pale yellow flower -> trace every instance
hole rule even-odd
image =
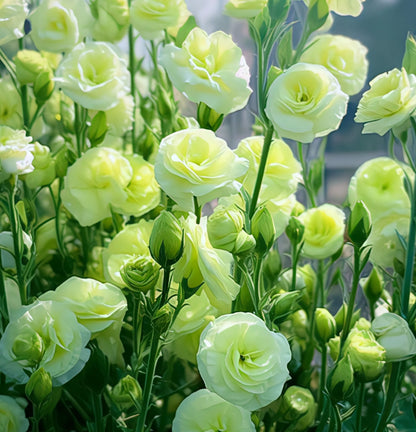
[[[259,14],[267,4],[267,0],[229,0],[224,9],[224,14],[237,18],[241,18],[243,19],[252,18]]]
[[[27,404],[26,400],[22,399],[15,399],[9,396],[4,395],[0,395],[0,426],[1,430],[9,432],[26,432],[29,427],[29,422],[25,414],[25,408]]]
[[[306,143],[312,142],[314,138],[325,136],[338,128],[346,112],[348,97],[341,89],[339,82],[324,66],[304,63],[297,63],[278,76],[270,86],[265,111],[279,135],[283,138],[287,138]]]
[[[175,87],[180,91],[190,100],[196,103],[203,102],[218,113],[227,114],[241,109],[246,105],[251,92],[249,85],[250,73],[241,50],[232,40],[230,36],[220,31],[209,35],[201,29],[196,27],[188,34],[180,49],[171,43],[162,48],[160,55],[160,63],[166,70]]]
[[[342,91],[349,95],[353,95],[359,92],[363,87],[367,78],[368,66],[368,61],[366,57],[368,49],[358,41],[341,35],[324,34],[316,37],[310,42],[310,46],[301,56],[300,61],[307,63],[319,64],[324,66],[336,77],[340,84]]]
[[[114,42],[121,40],[125,35],[127,31],[129,22],[129,9],[127,0],[98,0],[94,2],[94,7],[93,12],[95,12],[94,23],[92,29],[92,35],[95,40]]]
[[[8,42],[22,38],[24,35],[24,22],[28,14],[28,5],[26,0],[2,0],[0,4],[0,20],[1,24],[0,29],[0,46]]]
[[[416,107],[416,76],[412,74],[408,74],[403,67],[401,70],[395,69],[376,76],[370,83],[370,89],[364,93],[359,103],[355,118],[356,122],[364,123],[363,133],[376,133],[382,136],[391,129],[399,128],[403,126],[407,126],[407,122],[413,114]]]
[[[198,368],[207,388],[220,396],[227,401],[250,411],[262,408],[278,398],[282,391],[284,384],[289,378],[287,364],[291,358],[291,353],[288,341],[283,335],[269,330],[261,319],[250,313],[237,312],[217,318],[207,326],[201,335],[200,346],[197,356]]]
[[[225,141],[219,138],[211,131],[203,129],[185,129],[167,136],[161,141],[155,164],[155,176],[162,189],[182,208],[189,210],[193,209],[193,197],[197,197],[199,205],[204,204],[216,198],[238,192],[242,185],[234,179],[241,177],[247,170],[248,162],[244,159],[237,156],[227,145]]]
[[[223,430],[229,432],[255,432],[256,428],[251,419],[250,412],[226,401],[216,394],[206,389],[202,389],[193,393],[183,400],[176,412],[172,425],[172,432],[197,432],[216,431]]]
[[[41,50],[59,53],[69,51],[82,41],[84,37],[88,35],[93,21],[87,3],[83,0],[45,0],[40,2],[38,7],[34,9],[30,16],[31,28],[31,37],[36,47]]]
[[[57,69],[55,81],[65,94],[84,107],[89,109],[106,111],[116,106],[123,97],[129,92],[130,86],[130,75],[127,68],[127,62],[118,55],[114,46],[105,42],[88,42],[78,44],[62,61]]]

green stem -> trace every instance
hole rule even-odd
[[[323,405],[324,393],[325,388],[326,384],[327,359],[327,348],[325,343],[321,343],[321,372],[319,382],[318,404],[317,413],[318,417],[320,416]]]
[[[0,316],[2,326],[1,328],[2,334],[9,321],[9,317],[7,303],[7,298],[4,279],[2,263],[1,255],[1,251],[0,254],[0,308],[1,318]]]
[[[324,400],[322,414],[319,419],[319,425],[316,430],[316,432],[323,432],[324,429],[327,423],[327,419],[328,419],[330,413],[331,405],[329,399],[326,397],[324,397]]]
[[[95,428],[95,432],[104,432],[103,415],[102,403],[102,399],[101,394],[92,393],[92,403],[94,419]]]
[[[32,426],[32,432],[39,432],[39,420],[40,422],[39,413],[39,408],[37,404],[33,404],[33,409]]]
[[[292,278],[290,291],[295,291],[296,289],[296,285],[297,267],[299,255],[298,250],[298,244],[295,242],[291,244],[292,265]]]
[[[407,318],[409,307],[409,301],[413,277],[415,253],[416,233],[416,172],[414,178],[414,183],[410,198],[411,202],[410,221],[408,240],[407,243],[405,272],[401,292],[401,313],[404,318]]]
[[[382,411],[377,424],[376,428],[374,432],[384,432],[387,423],[390,416],[391,412],[396,396],[397,390],[400,384],[401,362],[392,363],[392,367],[389,382],[387,393],[384,403]]]
[[[162,293],[160,297],[160,301],[159,308],[160,308],[166,304],[168,300],[169,291],[170,287],[170,278],[171,266],[169,265],[163,269],[164,273],[163,276],[163,280]]]
[[[198,200],[196,196],[193,197],[194,208],[194,212],[196,216],[196,220],[197,224],[199,224],[201,219],[202,211],[202,206],[199,205]]]
[[[17,281],[19,289],[22,305],[27,305],[27,289],[24,277],[24,273],[21,260],[22,256],[22,252],[21,247],[23,242],[22,233],[22,228],[19,220],[19,216],[16,210],[15,199],[18,177],[16,176],[12,181],[11,188],[9,194],[9,218],[13,240],[14,256],[15,261],[16,265]]]
[[[130,83],[130,92],[132,96],[133,100],[133,113],[135,113],[136,107],[136,94],[135,75],[136,71],[135,64],[135,45],[134,30],[131,24],[128,31],[129,58]],[[135,115],[133,115],[131,136],[133,153],[140,153],[136,142],[136,128]],[[129,0],[129,5],[131,2]]]
[[[261,272],[263,260],[262,259],[262,255],[258,254],[256,258],[256,262],[254,272],[255,294],[256,305],[255,309],[259,311],[259,306],[260,300],[262,297],[262,272]]]
[[[30,131],[29,122],[29,115],[28,98],[27,85],[21,85],[20,90],[21,102],[22,106],[23,124],[23,128],[28,132]],[[23,37],[19,39],[19,50],[23,50],[24,48],[24,39]]]
[[[297,145],[299,161],[300,161],[302,168],[302,173],[304,182],[304,186],[307,193],[307,195],[312,207],[316,207],[316,199],[314,195],[313,191],[309,184],[308,177],[308,170],[304,156],[303,151],[303,144],[299,142],[298,141]]]
[[[249,212],[249,218],[251,219],[255,212],[260,192],[266,166],[268,156],[270,148],[272,142],[273,134],[274,130],[272,125],[268,125],[268,126],[264,140],[261,157],[257,174],[257,176],[252,196]]]
[[[138,349],[138,321],[140,302],[135,294],[133,294],[132,297],[133,310],[132,313],[132,334],[133,342],[132,346],[133,350],[133,355],[135,359],[137,359]]]
[[[364,402],[365,390],[365,385],[362,381],[359,384],[359,397],[355,415],[356,415],[356,426],[355,431],[357,432],[361,432],[362,426],[362,410]]]
[[[342,355],[342,349],[349,332],[350,326],[355,304],[355,300],[358,287],[359,283],[360,271],[360,249],[354,245],[354,261],[353,278],[351,291],[347,309],[347,315],[344,321],[341,336],[340,343],[339,360]]]
[[[153,327],[151,338],[151,343],[149,356],[147,365],[145,381],[143,392],[142,406],[142,410],[138,418],[138,421],[136,427],[136,432],[144,432],[146,419],[150,404],[152,390],[156,367],[159,347],[159,334]]]

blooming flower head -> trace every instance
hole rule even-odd
[[[0,179],[4,179],[12,175],[19,175],[29,173],[35,169],[32,164],[34,157],[32,152],[34,151],[34,144],[31,144],[32,140],[32,137],[26,135],[25,131],[21,130],[15,130],[9,127],[0,125]]]
[[[237,312],[217,318],[207,326],[201,335],[199,351],[197,355],[198,367],[207,388],[216,393],[227,401],[250,411],[266,406],[280,396],[284,384],[289,377],[287,365],[291,357],[290,347],[285,337],[281,334],[269,330],[261,319],[250,313]]]
[[[322,259],[327,258],[333,255],[343,246],[345,225],[345,216],[342,210],[330,204],[325,204],[319,207],[310,209],[301,214],[299,218],[305,228],[304,235],[303,254],[309,258]]]
[[[28,6],[26,0],[2,0],[0,4],[0,20],[1,24],[0,29],[0,46],[8,42],[22,38],[24,35],[23,26],[24,28],[24,22],[28,14]]]
[[[416,107],[416,76],[412,74],[408,74],[403,67],[401,70],[395,69],[376,76],[370,83],[370,89],[364,93],[359,103],[355,118],[355,122],[364,123],[363,133],[376,133],[383,136],[387,131],[405,126],[407,122],[413,114]]]
[[[219,138],[211,131],[203,129],[185,129],[167,136],[161,141],[155,164],[155,176],[162,189],[182,208],[189,210],[193,209],[193,197],[197,197],[199,205],[204,204],[218,197],[238,192],[241,184],[235,180],[246,172],[248,164],[246,160],[237,156],[227,145],[225,141]]]
[[[2,431],[13,432],[26,432],[29,427],[29,422],[26,417],[24,408],[27,403],[24,399],[15,399],[9,396],[4,395],[0,395],[0,428]]]
[[[195,392],[190,395],[181,403],[176,412],[172,427],[172,432],[195,432],[216,431],[223,430],[229,432],[255,432],[255,427],[251,419],[250,412],[240,407],[234,405],[226,401],[216,394],[206,389],[202,389]]]
[[[348,16],[352,16],[356,17],[362,13],[363,7],[362,3],[366,0],[326,0],[328,7],[329,11],[331,11],[339,15]],[[303,0],[308,5],[310,4],[310,0]]]
[[[189,34],[180,48],[170,44],[161,49],[160,62],[165,68],[174,86],[193,102],[198,103],[202,102],[220,114],[227,114],[241,109],[246,105],[251,92],[249,85],[249,71],[241,50],[232,40],[230,36],[220,31],[209,35],[201,29],[196,27]]]
[[[270,86],[265,111],[279,135],[283,138],[288,138],[305,143],[312,142],[315,137],[322,137],[337,129],[346,112],[348,97],[341,89],[339,82],[324,66],[304,63],[297,63],[278,76]]]
[[[128,93],[130,88],[130,75],[127,69],[127,62],[117,54],[116,50],[111,44],[104,42],[87,42],[78,44],[62,61],[57,69],[55,81],[65,94],[84,107],[89,109],[106,111],[118,104],[120,99]]]
[[[312,40],[309,47],[301,56],[300,61],[307,63],[319,64],[324,66],[336,77],[340,84],[342,91],[349,95],[353,95],[357,93],[361,90],[365,83],[368,71],[367,48],[358,41],[341,35],[322,34],[316,37]]]
[[[127,0],[97,0],[94,4],[92,11],[95,12],[94,23],[92,30],[93,39],[111,42],[115,42],[121,40],[127,32],[129,21],[129,9]]]
[[[163,36],[163,31],[172,28],[176,28],[181,22],[184,23],[183,16],[189,16],[184,0],[133,0],[131,6],[130,15],[131,13],[131,22],[134,27],[144,39],[150,40],[158,38]]]
[[[18,383],[26,383],[29,378],[26,372],[30,373],[42,366],[50,374],[54,382],[58,385],[64,384],[81,371],[90,354],[86,346],[90,338],[90,332],[78,322],[74,313],[65,305],[60,302],[50,301],[37,301],[31,305],[22,307],[17,315],[8,325],[0,341],[0,369],[4,374]]]
[[[267,0],[229,0],[224,9],[225,14],[237,18],[244,18],[242,19],[252,18],[259,14],[262,10],[267,4]]]
[[[83,0],[42,0],[34,10],[30,16],[31,26],[31,36],[36,46],[40,50],[55,52],[64,52],[69,51],[82,41],[84,37],[88,35],[93,20],[86,2]]]

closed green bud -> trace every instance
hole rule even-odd
[[[371,219],[369,211],[366,206],[362,201],[358,201],[354,206],[351,212],[348,222],[348,233],[349,237],[354,245],[358,247],[362,247],[369,235],[371,230]]]
[[[55,156],[55,168],[57,177],[61,178],[65,177],[67,171],[68,165],[68,157],[67,155],[68,151],[66,147],[67,146],[62,146],[59,150]]]
[[[296,245],[300,244],[303,238],[305,228],[304,227],[300,220],[295,217],[291,217],[285,231],[287,236],[292,244]]]
[[[345,318],[346,318],[348,306],[345,302],[344,302],[335,315],[335,319],[337,328],[337,333],[339,333],[343,328]],[[353,327],[360,317],[360,310],[354,311],[351,320],[350,328]]]
[[[108,128],[106,114],[104,111],[99,111],[93,118],[90,126],[88,129],[87,135],[90,142],[93,147],[103,142],[105,138]]]
[[[166,332],[170,326],[171,320],[173,314],[173,310],[171,306],[168,304],[166,304],[160,308],[155,314],[152,321],[155,330],[158,334],[162,334]]]
[[[282,398],[279,410],[279,421],[286,423],[291,423],[290,431],[297,432],[301,432],[307,430],[314,423],[316,414],[317,407],[313,396],[309,389],[297,386],[290,386],[283,395]]]
[[[121,411],[126,411],[134,406],[138,406],[141,402],[142,396],[142,390],[137,380],[133,377],[129,375],[126,375],[114,386],[110,394],[113,401]]]
[[[323,308],[317,308],[315,311],[315,335],[318,341],[322,344],[326,344],[329,340],[335,336],[336,330],[336,323],[335,319],[327,309]]]
[[[290,320],[292,324],[294,333],[296,337],[306,340],[309,336],[308,335],[309,330],[307,313],[304,309],[300,309],[291,314],[290,316]]]
[[[35,331],[31,327],[26,326],[18,335],[15,339],[12,347],[12,351],[14,355],[16,360],[30,367],[34,367],[38,365],[44,353],[45,348],[43,340],[41,336]]]
[[[176,217],[171,213],[165,210],[160,213],[160,214],[154,223],[149,242],[150,253],[157,263],[164,268],[177,262],[181,257],[183,250],[183,231]]]
[[[38,368],[30,377],[25,387],[25,393],[28,399],[35,405],[40,405],[46,401],[49,396],[52,392],[52,379],[50,373],[43,368]]]
[[[46,71],[39,74],[36,79],[34,83],[33,89],[37,104],[40,105],[46,102],[50,98],[52,94],[54,89],[54,85],[53,76],[51,72]]]
[[[236,255],[241,255],[241,256],[246,254],[255,248],[256,244],[256,242],[253,236],[247,233],[243,230],[238,234],[233,252]]]
[[[16,66],[16,77],[20,84],[25,85],[34,83],[39,75],[44,72],[51,73],[51,69],[49,65],[48,61],[40,52],[32,50],[19,50],[14,58],[14,62]]]
[[[402,65],[406,70],[408,74],[416,74],[416,41],[413,35],[409,33],[408,34],[406,44],[405,53],[403,58]]]
[[[384,288],[384,282],[383,277],[380,271],[374,266],[370,274],[367,278],[361,280],[361,284],[365,295],[371,305],[374,305],[381,296],[383,292]]]
[[[26,184],[29,188],[34,189],[43,186],[50,185],[56,177],[55,162],[51,155],[49,147],[40,144],[35,141],[34,148],[32,152],[34,158],[32,163],[34,170],[23,177]]]
[[[354,387],[354,370],[351,363],[349,355],[347,354],[337,363],[335,367],[330,373],[328,377],[328,388],[330,393],[333,400],[336,401],[344,400],[352,394]]]
[[[222,249],[232,253],[234,252],[238,235],[243,230],[244,222],[244,214],[236,205],[228,206],[218,205],[214,210],[214,212],[208,217],[207,226],[208,234],[210,242],[214,248]]]
[[[297,301],[299,297],[299,291],[293,291],[291,292],[283,292],[274,296],[272,299],[272,305],[270,311],[270,317],[273,322],[279,323],[284,321],[291,313],[295,311],[298,306]]]
[[[251,223],[251,232],[254,237],[256,241],[256,251],[262,254],[264,254],[272,247],[275,240],[275,235],[276,233],[274,223],[271,215],[269,211],[266,207],[262,206],[256,210],[253,216]]]
[[[224,114],[218,113],[201,101],[198,106],[197,115],[197,120],[201,128],[207,129],[211,130],[215,132],[221,125],[224,118]]]
[[[281,258],[279,252],[274,249],[267,254],[263,263],[263,271],[264,275],[269,281],[271,286],[275,285],[277,281],[282,268]]]
[[[154,288],[159,278],[160,268],[158,264],[149,256],[139,256],[128,261],[122,268],[120,273],[123,280],[129,290],[136,293],[141,292],[145,293]]]

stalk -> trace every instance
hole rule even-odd
[[[132,26],[130,23],[128,33],[129,58],[130,83],[130,92],[132,96],[133,100],[133,108],[132,129],[131,136],[133,152],[135,154],[139,153],[136,141],[136,124],[135,120],[136,100],[136,94],[135,75],[136,71],[135,64],[135,50],[134,31]],[[132,1],[129,0],[129,8]]]

